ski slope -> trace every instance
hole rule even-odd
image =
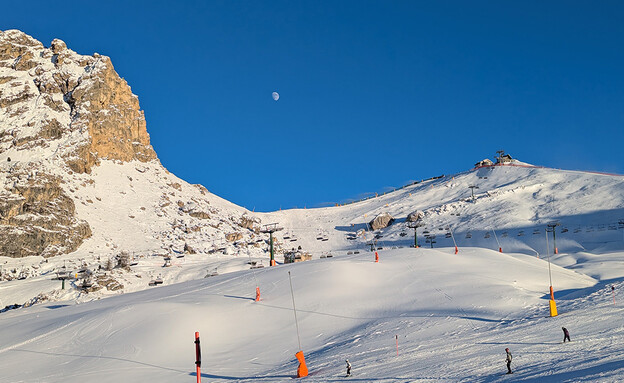
[[[548,268],[546,260],[524,254],[504,254],[480,248],[464,248],[455,256],[453,249],[404,248],[381,252],[379,263],[368,253],[231,273],[80,304],[72,302],[46,303],[3,313],[0,319],[0,374],[6,382],[113,382],[126,381],[181,382],[195,381],[193,335],[199,330],[202,343],[202,380],[213,382],[243,381],[290,382],[298,367],[294,355],[299,348],[289,280],[290,272],[296,305],[300,339],[310,373],[305,381],[323,382],[343,380],[345,358],[354,366],[351,380],[373,382],[415,381],[482,382],[506,381],[503,349],[509,347],[514,355],[512,381],[620,381],[624,379],[622,302],[618,291],[623,288],[624,252],[601,254],[588,261],[594,270],[619,268],[620,274],[605,282],[575,271],[552,265],[552,275],[560,316],[548,318]],[[563,325],[571,331],[572,343],[561,344]],[[262,301],[254,302],[256,284],[261,288]],[[615,306],[611,294],[611,283],[617,290]]]

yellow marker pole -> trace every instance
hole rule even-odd
[[[550,279],[550,295],[549,306],[550,316],[553,317],[557,316],[558,314],[556,306],[556,303],[554,299],[554,291],[552,285],[551,268],[550,263],[550,259],[548,247],[548,232],[546,229],[547,254],[548,258],[548,259],[549,281]]]
[[[551,299],[549,300],[549,304],[550,316],[553,317],[557,316],[558,314],[555,300],[554,299],[554,294],[552,286],[550,286]]]

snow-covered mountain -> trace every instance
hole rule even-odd
[[[145,120],[136,97],[105,55],[79,56],[58,39],[48,47],[18,30],[0,32],[0,340],[0,381],[97,382],[142,380],[172,382],[194,380],[192,333],[199,330],[206,343],[204,376],[212,381],[289,381],[294,370],[293,355],[301,346],[306,352],[313,382],[340,380],[345,357],[354,363],[354,378],[363,381],[498,381],[506,345],[518,352],[516,381],[621,381],[624,375],[621,309],[611,285],[619,291],[624,280],[624,176],[544,168],[508,158],[496,164],[484,161],[462,173],[429,178],[358,202],[325,208],[253,213],[210,193],[204,186],[189,184],[164,169],[150,145]],[[309,254],[312,261],[269,268],[269,236],[263,228],[272,228],[277,262],[289,254]],[[548,260],[552,261],[552,279],[562,315],[547,319]],[[565,348],[556,341],[561,324],[570,328],[575,343]],[[292,274],[301,332],[294,323],[288,270]],[[255,287],[261,289],[262,301],[254,302]],[[413,248],[415,229],[421,248]],[[24,369],[24,360],[38,359]]]
[[[84,56],[71,51],[61,40],[53,40],[49,48],[22,32],[13,29],[0,33],[0,220],[1,279],[19,283],[18,278],[26,278],[37,286],[5,299],[20,305],[34,299],[95,299],[102,296],[149,288],[150,282],[160,279],[167,284],[250,267],[250,261],[268,265],[269,235],[260,231],[262,225],[275,223],[282,230],[274,233],[276,260],[281,263],[286,252],[299,250],[316,258],[359,252],[371,248],[396,248],[414,245],[414,231],[406,222],[409,214],[419,212],[420,244],[428,246],[476,246],[537,255],[546,251],[545,228],[549,222],[559,221],[557,246],[561,251],[618,247],[624,211],[623,176],[540,168],[510,158],[493,165],[487,159],[465,173],[431,178],[363,201],[328,208],[283,210],[271,213],[252,213],[210,193],[205,187],[186,183],[164,169],[150,145],[144,115],[128,84],[117,75],[109,58],[98,54]],[[60,282],[51,280],[60,270],[78,277],[70,285],[90,285],[84,289],[73,288],[59,291]],[[381,214],[392,216],[392,225],[373,231],[368,223]]]
[[[143,278],[138,284],[147,287],[150,280],[159,277],[157,272],[165,262],[182,262],[185,254],[197,254],[262,255],[261,241],[265,236],[257,234],[259,220],[247,211],[212,194],[200,185],[191,185],[169,173],[159,162],[150,144],[143,112],[126,82],[117,75],[109,58],[98,54],[84,56],[71,51],[61,40],[54,40],[49,48],[19,30],[0,31],[0,211],[0,252],[5,258],[0,279],[36,278],[48,280],[64,265],[67,272],[74,275],[82,268],[90,275],[91,292],[126,291],[133,279]],[[136,263],[147,256],[158,268],[147,267],[145,273],[119,269],[119,275],[95,275],[97,270],[117,265],[122,257],[131,258],[127,263]],[[21,304],[26,296],[20,296],[16,302]],[[45,288],[37,289],[40,293],[47,293]],[[209,271],[202,269],[202,278]]]

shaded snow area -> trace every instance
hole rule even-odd
[[[194,332],[200,331],[202,350],[202,381],[291,382],[297,371],[296,351],[303,350],[310,373],[303,381],[324,382],[351,380],[362,382],[618,382],[624,380],[624,189],[623,176],[519,166],[493,166],[423,181],[357,203],[318,209],[298,209],[253,214],[169,173],[158,163],[104,161],[89,174],[65,177],[63,187],[75,202],[77,216],[89,223],[93,234],[76,252],[55,257],[0,258],[4,280],[0,281],[0,376],[1,382],[196,382]],[[277,266],[269,268],[269,235],[258,230],[271,223],[282,229],[274,233]],[[281,265],[286,251],[299,248],[313,259],[305,262]],[[368,223],[383,212],[395,219],[388,227],[373,231]],[[407,224],[408,214],[422,211],[417,231],[420,248],[414,248],[414,229]],[[559,315],[550,318],[548,302],[551,277]],[[513,375],[506,375],[505,350],[508,346],[513,354]],[[102,288],[91,292],[81,273],[89,274]],[[119,267],[106,263],[123,253],[129,264]],[[562,325],[570,331],[572,342],[563,344]],[[345,378],[345,359],[352,363],[352,377]],[[254,223],[251,229],[241,224],[243,215]],[[292,279],[297,321],[294,314],[289,273]],[[63,284],[57,275],[74,275]],[[256,286],[261,291],[261,301],[255,302]]]

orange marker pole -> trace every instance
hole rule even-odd
[[[201,383],[201,371],[200,373],[201,367],[201,354],[200,343],[199,332],[195,332],[195,338],[196,358],[196,363],[195,361],[196,367],[197,383]]]
[[[255,300],[256,302],[260,301],[260,292],[259,287],[256,287],[256,296]]]
[[[379,258],[378,253],[379,252],[375,251],[375,262],[377,263],[379,262]]]
[[[398,343],[398,335],[395,335],[396,340],[396,344],[397,356],[399,356]]]
[[[295,355],[298,361],[299,361],[299,365],[297,369],[297,378],[300,378],[308,376],[308,369],[305,361],[305,357],[303,353],[303,351],[298,351]]]
[[[295,302],[293,289],[292,284],[291,274],[289,270],[289,279],[291,291],[292,300],[293,304],[293,309],[295,320],[296,327],[297,331],[297,335],[299,347],[299,351],[295,355],[298,361],[299,361],[299,365],[297,369],[297,377],[299,378],[304,377],[308,375],[308,369],[306,364],[305,359],[301,346],[299,330],[296,312]]]
[[[458,247],[453,234],[451,227],[450,226],[447,228],[450,234],[454,244],[455,250],[455,254],[458,254]]]

